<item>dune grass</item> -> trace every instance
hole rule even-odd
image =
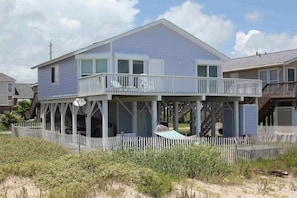
[[[116,183],[122,183],[152,197],[165,197],[172,191],[174,182],[189,178],[218,183],[223,184],[233,178],[249,178],[253,177],[253,169],[260,168],[265,170],[277,168],[286,169],[287,171],[296,173],[297,167],[297,159],[296,161],[297,148],[292,148],[273,160],[266,160],[260,159],[249,162],[241,162],[230,165],[222,159],[215,147],[204,145],[192,145],[187,149],[178,146],[171,149],[158,152],[150,151],[143,152],[139,151],[124,150],[111,153],[98,151],[86,152],[79,154],[71,153],[61,146],[36,138],[26,138],[2,137],[0,140],[0,180],[4,180],[8,176],[13,175],[32,178],[41,190],[47,194],[42,197],[74,197],[81,198],[96,194],[99,191],[106,191],[111,184]]]

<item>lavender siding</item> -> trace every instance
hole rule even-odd
[[[90,54],[99,53],[103,53],[110,52],[110,44],[107,44],[100,46],[90,50],[83,53],[81,54]]]
[[[158,25],[133,34],[114,41],[112,45],[113,53],[115,55],[119,53],[130,55],[136,54],[137,55],[145,55],[149,57],[149,59],[160,59],[164,60],[164,74],[167,75],[192,76],[196,76],[196,59],[220,60],[219,58],[180,35],[162,24]],[[59,63],[59,83],[55,84],[51,84],[51,66],[39,68],[38,76],[39,82],[39,100],[66,95],[77,95],[77,89],[78,78],[77,69],[77,61],[74,56]],[[110,49],[110,44],[108,43],[85,52],[82,54],[107,53]],[[115,71],[115,61],[112,61],[112,71]]]
[[[73,57],[61,61],[58,65],[59,65],[59,78],[58,80],[59,82],[55,84],[51,83],[51,66],[50,66],[39,68],[38,73],[38,96],[40,100],[63,95],[76,95],[77,93],[77,60]]]
[[[113,49],[114,53],[136,54],[147,55],[151,59],[163,59],[165,63],[164,68],[164,75],[178,75],[195,76],[196,74],[195,59],[202,59],[219,60],[219,58],[200,47],[163,25],[159,23],[159,25],[153,27],[115,41],[113,43]]]

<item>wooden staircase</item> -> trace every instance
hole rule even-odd
[[[208,113],[201,124],[201,133],[205,135],[207,133],[211,130],[212,126],[212,118],[211,113]],[[214,107],[215,109],[214,114],[214,118],[216,122],[217,122],[222,115],[222,114],[224,107],[224,103],[216,103]],[[211,108],[210,105],[205,105],[205,108],[208,108],[206,109],[204,109],[204,105],[201,111],[203,111],[208,110],[206,111],[211,112]]]
[[[201,132],[204,134],[208,133],[208,132],[211,128],[212,124],[211,119],[212,119],[211,112],[211,106],[208,104],[204,103],[202,108],[201,110],[201,114],[205,114],[206,115],[203,119],[203,121],[201,124]],[[180,118],[190,112],[191,108],[191,104],[187,103],[180,105],[178,114],[179,118]],[[221,116],[223,111],[224,103],[216,103],[214,107],[215,108],[214,115],[215,120],[218,121]],[[173,119],[173,115],[169,118],[172,120]]]
[[[27,111],[25,117],[26,115],[26,119],[30,119],[35,118],[33,117],[37,115],[35,115],[36,113],[36,109],[39,103],[37,91],[36,93],[35,91],[34,96],[31,102],[30,109]]]
[[[297,82],[282,82],[278,83],[273,83],[267,84],[263,87],[262,92],[262,97],[258,99],[258,111],[259,109],[258,117],[258,121],[260,125],[261,123],[265,124],[266,122],[267,117],[273,115],[273,114],[275,107],[275,100],[280,99],[288,99],[288,98],[292,99],[296,98],[297,88]],[[254,98],[248,102],[249,103],[254,103]]]

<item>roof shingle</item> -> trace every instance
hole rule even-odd
[[[289,50],[270,53],[261,54],[257,55],[239,58],[231,59],[229,61],[225,62],[222,65],[224,73],[225,72],[235,71],[242,70],[250,69],[258,67],[267,67],[277,65],[281,65],[289,63],[289,62],[297,60],[297,49],[292,49],[294,50]]]

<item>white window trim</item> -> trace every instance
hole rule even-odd
[[[51,66],[51,77],[50,81],[51,79],[51,84],[58,84],[59,82],[59,71],[60,73],[59,68],[59,64]],[[52,68],[55,68],[55,77],[54,82],[52,82]]]
[[[207,66],[207,76],[205,77],[209,77],[209,66],[217,66],[217,78],[219,78],[223,76],[221,67],[222,61],[218,60],[214,60],[202,59],[195,59],[195,65],[196,77],[198,74],[198,65],[203,66]]]
[[[146,55],[128,54],[124,54],[116,53],[115,56],[115,73],[118,73],[118,60],[128,60],[129,62],[129,74],[132,74],[133,72],[133,61],[143,61],[143,69],[144,73],[147,73],[147,67],[149,59],[150,58]]]
[[[271,83],[270,75],[270,71],[273,70],[277,70],[277,82],[279,82],[279,70],[280,72],[279,68],[272,68],[268,69],[263,69],[258,71],[258,79],[261,80],[260,77],[260,73],[262,72],[266,72],[266,76],[267,80],[266,83]]]
[[[111,71],[111,58],[110,53],[102,53],[98,54],[80,54],[75,56],[78,62],[77,61],[78,69],[78,78],[82,78],[81,73],[82,75],[81,66],[81,61],[84,60],[92,60],[92,75],[97,74],[95,73],[96,69],[96,60],[101,59],[107,59],[107,73],[110,73]]]

